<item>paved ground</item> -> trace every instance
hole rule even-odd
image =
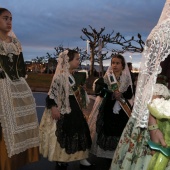
[[[20,170],[58,170],[56,169],[55,168],[55,162],[51,162],[46,159],[47,158],[40,157],[40,159],[39,161],[25,166],[19,169]],[[96,164],[92,170],[109,170],[110,165],[111,161],[110,159],[98,158],[90,154],[89,161]],[[36,101],[38,117],[39,122],[40,122],[45,106],[45,99],[47,95],[47,93],[35,92],[34,94],[33,92]],[[77,161],[75,162],[73,162],[69,163],[68,170],[82,170],[79,167],[79,162]],[[89,106],[84,112],[84,113],[88,115],[89,114],[92,107],[93,106],[94,98],[95,97],[91,96],[90,97],[91,102]],[[86,170],[85,168],[84,170]]]
[[[46,159],[41,157],[39,161],[25,166],[19,169],[20,170],[59,170],[55,168],[55,162],[50,162]],[[89,170],[109,170],[110,164],[111,164],[111,160],[102,158],[97,158],[91,155],[90,156],[89,160],[93,163],[95,163],[95,166]],[[79,162],[77,161],[75,162],[73,162],[69,163],[69,165],[67,169],[68,170],[88,170],[88,168],[86,168],[80,169],[79,164]]]

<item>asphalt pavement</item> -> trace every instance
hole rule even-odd
[[[51,162],[46,158],[44,158],[41,156],[39,161],[37,162],[32,163],[25,166],[19,169],[20,170],[57,170],[55,166],[56,164],[55,162]],[[90,154],[89,159],[88,159],[90,162],[95,164],[95,166],[89,170],[109,170],[110,165],[111,163],[111,159],[99,158],[95,156]],[[41,92],[34,92],[33,94],[35,98],[36,104],[37,113],[39,122],[40,122],[41,118],[45,108],[45,99],[47,95],[47,93]],[[68,167],[67,170],[82,170],[79,166],[79,161],[74,161],[76,162],[70,162]],[[90,101],[91,101],[89,106],[85,111],[84,109],[84,113],[88,115],[89,114],[94,102],[94,98],[95,99],[93,96],[90,96]],[[83,170],[88,170],[88,168],[83,168]]]

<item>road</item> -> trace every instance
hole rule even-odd
[[[58,170],[56,169],[55,168],[55,162],[52,162],[48,161],[48,159],[42,157],[41,156],[39,161],[25,166],[19,169],[20,170]],[[33,95],[34,95],[37,107],[37,113],[39,122],[40,122],[43,112],[45,108],[45,99],[47,95],[47,93],[38,92],[34,92]],[[89,161],[95,164],[94,168],[90,170],[109,170],[110,165],[111,161],[110,159],[98,158],[90,154]],[[73,162],[69,163],[68,170],[81,170],[79,167],[79,161],[75,161],[77,162]],[[89,114],[90,111],[92,106],[93,106],[94,101],[94,97],[90,96],[90,100],[91,100],[89,107],[85,111],[86,113],[84,114]],[[85,168],[84,170],[86,170]]]

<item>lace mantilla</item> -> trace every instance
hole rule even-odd
[[[161,69],[160,62],[165,60],[165,59],[170,53],[170,13],[169,15],[170,7],[170,0],[167,0],[164,7],[162,14],[158,23],[155,27],[151,32],[147,39],[143,54],[138,80],[136,93],[134,105],[132,112],[132,116],[138,121],[136,121],[136,125],[137,127],[141,127],[143,128],[148,126],[149,111],[148,110],[147,105],[151,100],[152,99],[154,86],[156,82],[157,76],[161,71]]]
[[[7,55],[13,53],[11,54],[19,55],[22,50],[20,42],[15,38],[11,37],[11,42],[9,43],[3,42],[5,41],[0,40],[0,55]]]
[[[131,78],[128,68],[127,69],[125,68],[122,72],[121,77],[120,75],[119,85],[120,83],[119,87],[119,91],[122,93],[126,91],[127,91],[128,87],[131,85],[132,88],[132,83]],[[108,85],[108,89],[111,90],[111,86],[109,82],[107,74],[110,74],[108,73],[113,72],[111,67],[110,65],[104,77],[104,82]]]
[[[67,82],[68,84],[68,81],[64,78],[66,77],[65,74],[60,74],[62,75],[58,75],[54,81],[52,87],[51,86],[50,98],[54,100],[57,105],[59,109],[61,114],[63,114],[67,113],[67,114],[71,112],[70,104],[69,103],[69,99],[68,101],[70,90],[71,92],[70,86],[67,87],[67,89],[65,88]],[[68,77],[67,78],[68,80]]]
[[[59,109],[61,114],[65,114],[65,113],[69,114],[71,111],[70,105],[69,102],[69,94],[70,90],[69,79],[69,74],[70,76],[69,69],[70,65],[69,64],[68,50],[63,51],[65,52],[60,53],[58,60],[58,64],[54,75],[53,78],[50,89],[48,93],[51,99],[54,99]]]

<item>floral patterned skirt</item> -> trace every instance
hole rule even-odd
[[[150,138],[148,130],[145,128],[137,128],[135,124],[136,122],[136,120],[135,119],[131,117],[128,122],[123,132],[118,145],[114,154],[113,161],[112,159],[111,169],[109,170],[147,170],[148,165],[151,158],[151,151],[148,145],[147,146],[147,142]]]
[[[150,136],[148,130],[145,128],[137,128],[136,125],[136,121],[135,119],[131,117],[128,122],[122,134],[121,138],[114,154],[110,170],[147,170],[148,166],[149,163],[152,157],[150,148],[149,147],[147,144],[147,141],[150,140]],[[170,160],[168,164],[168,165],[165,170],[170,170]]]

